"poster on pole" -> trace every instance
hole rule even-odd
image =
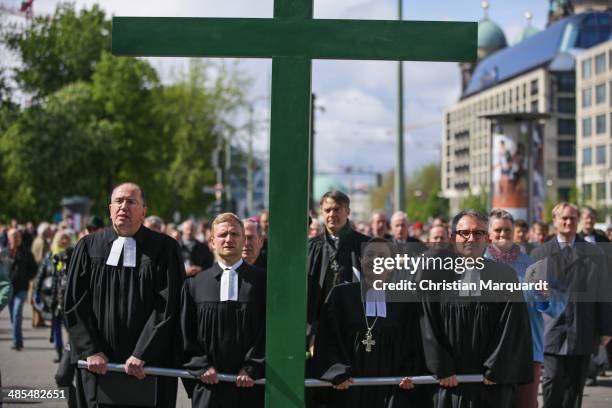
[[[529,131],[523,132],[523,126],[498,126],[492,137],[492,175],[491,198],[492,208],[503,208],[512,214],[515,219],[528,219],[529,197],[529,164],[528,153]]]

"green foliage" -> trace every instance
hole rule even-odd
[[[21,32],[15,27],[4,35],[3,41],[20,57],[23,65],[11,71],[20,93],[34,95],[31,106],[21,107],[12,103],[5,75],[0,71],[0,183],[0,219],[40,220],[49,218],[59,210],[61,198],[74,195],[86,196],[94,201],[93,213],[104,216],[111,186],[126,180],[140,183],[147,193],[149,211],[169,219],[176,210],[185,214],[202,215],[210,198],[202,193],[202,187],[213,183],[214,177],[210,157],[219,135],[232,134],[233,115],[244,103],[244,90],[248,84],[236,69],[195,62],[170,85],[162,85],[154,68],[145,60],[113,56],[108,53],[110,25],[103,11],[96,6],[77,12],[72,4],[60,4],[51,18],[39,17]]]
[[[449,209],[449,204],[447,199],[440,197],[441,189],[440,165],[436,164],[429,164],[414,172],[406,184],[406,211],[411,221],[420,221],[425,222],[432,218],[440,215],[447,216]],[[383,177],[383,182],[381,186],[372,190],[372,208],[378,209],[384,208],[388,193],[393,191],[394,187],[394,171],[391,171]]]
[[[5,34],[5,42],[8,48],[19,55],[23,66],[15,68],[15,79],[23,91],[42,97],[49,95],[68,84],[79,81],[89,81],[95,69],[95,65],[104,50],[110,50],[110,20],[105,18],[105,12],[95,4],[90,10],[84,9],[77,13],[74,4],[69,3],[60,3],[52,16],[41,15],[34,18],[32,22],[23,28],[13,24]]]
[[[110,148],[112,133],[107,123],[96,121],[97,107],[93,100],[90,84],[76,83],[65,87],[50,97],[44,106],[36,105],[23,111],[17,120],[0,137],[0,155],[4,158],[3,163],[5,180],[8,188],[2,188],[0,202],[2,213],[9,213],[22,219],[38,219],[47,218],[58,209],[58,205],[62,197],[73,195],[83,195],[91,197],[98,203],[104,203],[105,190],[99,188],[99,182],[111,171],[108,167],[112,161],[113,153]]]
[[[415,172],[407,184],[407,204],[406,211],[411,221],[419,221],[426,222],[431,218],[438,216],[447,216],[449,209],[449,204],[446,198],[440,197],[441,189],[441,181],[440,166],[437,164],[429,164]]]
[[[488,193],[484,187],[481,187],[479,194],[473,194],[471,187],[468,191],[468,195],[462,202],[460,206],[460,210],[465,210],[470,209],[475,210],[484,214],[488,214],[489,210],[488,199]]]
[[[244,104],[244,91],[246,84],[237,71],[232,71],[221,65],[215,66],[191,59],[188,72],[179,74],[177,81],[172,85],[165,87],[160,94],[155,109],[163,125],[163,134],[166,139],[172,141],[170,153],[165,159],[168,164],[168,169],[161,181],[165,186],[166,195],[172,198],[164,202],[158,212],[169,216],[176,210],[187,214],[202,215],[207,204],[213,197],[202,192],[202,186],[215,184],[215,174],[211,166],[212,151],[218,144],[222,134],[233,132],[229,119],[234,112]],[[214,67],[217,77],[212,80],[207,71]]]

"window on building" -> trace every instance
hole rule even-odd
[[[537,95],[538,93],[538,80],[536,79],[534,80],[532,80],[530,84],[530,94],[533,95]]]
[[[606,161],[606,147],[605,145],[601,145],[596,147],[596,164],[599,165],[605,165]]]
[[[589,58],[582,61],[582,67],[581,65],[582,71],[582,78],[585,79],[589,79],[592,75],[592,71],[591,73],[592,67],[592,60],[593,59]]]
[[[592,197],[592,185],[587,183],[586,183],[582,185],[582,197],[583,201],[591,201]]]
[[[558,98],[558,112],[563,113],[575,113],[575,98],[571,98],[567,97],[569,98]]]
[[[595,58],[595,73],[598,74],[605,72],[606,68],[606,64],[605,57],[606,57],[605,53],[604,53],[597,55]]]
[[[605,182],[599,182],[601,183],[596,183],[596,198],[598,201],[603,200],[605,200],[606,196],[606,192],[605,190],[606,186]]]
[[[558,156],[563,157],[575,157],[575,141],[571,140],[559,140],[558,143]]]
[[[569,201],[570,199],[570,193],[571,189],[566,187],[561,187],[563,188],[558,188],[557,193],[558,197],[558,201]]]
[[[604,134],[606,131],[606,114],[596,115],[596,133],[599,134]]]
[[[562,178],[571,179],[575,178],[575,163],[573,162],[568,162],[561,161],[557,162],[557,174],[559,178]]]
[[[531,112],[538,112],[538,102],[537,100],[533,100],[531,103]]]
[[[572,73],[560,73],[557,77],[557,84],[559,92],[571,92],[571,93],[575,92],[575,75]]]
[[[585,147],[584,149],[583,147],[582,162],[582,166],[586,167],[587,166],[591,166],[592,164],[592,148],[590,147]]]
[[[592,88],[588,87],[590,88],[583,89],[582,92],[582,107],[585,108],[590,107],[592,104]]]
[[[596,104],[601,104],[605,103],[606,99],[606,85],[605,83],[596,86],[596,96],[595,101],[596,99]]]
[[[582,136],[585,137],[590,137],[592,134],[592,119],[589,117],[582,119]]]
[[[576,131],[576,129],[575,120],[571,119],[558,119],[557,124],[558,130],[558,134],[563,135],[575,135]]]

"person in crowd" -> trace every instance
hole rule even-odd
[[[598,294],[594,299],[583,299],[582,295],[605,289],[606,274],[608,273],[605,257],[602,251],[594,245],[588,245],[577,233],[579,211],[575,205],[562,201],[553,208],[552,213],[557,235],[533,250],[532,255],[536,260],[545,260],[548,266],[547,273],[566,287],[570,297],[563,312],[557,318],[549,317],[545,321],[544,366],[542,388],[544,408],[579,407],[582,403],[583,392],[591,354],[596,350],[599,344],[606,346],[612,335],[612,303],[592,300],[601,300]]]
[[[267,269],[267,265],[257,263],[262,260],[259,256],[262,248],[264,239],[261,228],[258,222],[250,218],[243,220],[244,230],[244,245],[242,251],[242,259],[249,264],[256,266],[264,270]]]
[[[397,302],[387,301],[384,291],[375,291],[373,285],[374,280],[386,281],[392,271],[375,274],[373,268],[375,257],[394,257],[394,244],[380,238],[374,238],[365,245],[363,256],[363,268],[360,281],[337,285],[331,291],[323,307],[315,342],[314,371],[318,377],[332,383],[334,389],[328,397],[327,408],[390,407],[413,407],[426,408],[433,405],[432,393],[423,392],[427,388],[422,386],[416,389],[408,376],[423,375],[426,371],[419,328],[420,304],[415,302]],[[353,377],[384,377],[388,376],[403,377],[397,386],[379,386],[353,387]]]
[[[29,247],[22,245],[21,234],[17,228],[12,227],[7,231],[8,243],[8,253],[5,259],[5,270],[7,270],[10,278],[13,291],[9,304],[10,319],[12,324],[13,349],[17,351],[21,350],[24,346],[24,342],[22,330],[23,309],[31,280],[35,277],[37,269],[37,265]]]
[[[597,221],[597,212],[592,207],[586,206],[580,210],[580,223],[581,229],[577,235],[582,239],[587,242],[593,243],[597,243],[610,242],[605,232],[595,228],[595,225]]]
[[[361,267],[361,256],[362,244],[366,243],[370,238],[352,229],[349,222],[350,208],[350,198],[341,191],[327,191],[320,200],[321,213],[325,223],[325,232],[308,240],[308,296],[307,315],[309,343],[312,347],[317,324],[324,302],[332,288],[341,283],[357,281]]]
[[[0,313],[8,305],[13,293],[13,288],[7,272],[5,266],[7,262],[8,254],[8,249],[0,247]]]
[[[426,246],[419,239],[409,236],[409,229],[410,229],[408,216],[405,212],[399,211],[392,215],[391,220],[391,230],[392,236],[391,240],[396,246],[399,252],[411,255],[420,254],[426,250]]]
[[[112,191],[109,208],[112,227],[84,237],[77,244],[70,260],[64,310],[71,349],[71,363],[76,364],[78,360],[87,360],[87,369],[79,369],[76,378],[78,407],[96,407],[103,403],[123,405],[138,404],[161,407],[174,407],[176,402],[177,378],[144,376],[144,365],[174,368],[178,366],[180,349],[175,337],[178,331],[180,291],[185,277],[184,267],[178,243],[167,236],[153,231],[143,226],[147,208],[144,190],[136,184],[128,182],[116,186]],[[108,362],[124,363],[127,376],[106,371]],[[98,399],[103,397],[112,400],[105,402]]]
[[[540,245],[544,243],[548,240],[549,236],[549,228],[547,224],[543,222],[538,221],[533,224],[530,230],[530,242],[536,246]]]
[[[312,218],[309,226],[308,235],[309,238],[312,238],[323,233],[323,227],[320,221],[316,218]]]
[[[529,226],[526,220],[518,219],[514,221],[513,241],[518,245],[521,250],[529,255],[536,245],[529,242]]]
[[[51,322],[51,330],[50,341],[53,342],[56,353],[55,362],[59,362],[62,357],[64,347],[63,338],[63,305],[64,295],[67,279],[66,273],[67,265],[72,248],[72,238],[66,229],[57,232],[52,241],[51,250],[40,265],[34,288],[34,307],[41,312],[45,318]]]
[[[456,268],[440,268],[417,272],[417,281],[460,282],[469,288],[442,292],[436,291],[423,291],[423,315],[421,326],[427,367],[439,380],[440,387],[437,396],[437,406],[450,408],[467,407],[475,408],[496,407],[505,408],[511,406],[514,389],[517,385],[531,383],[533,379],[532,344],[527,310],[520,291],[509,292],[480,289],[478,282],[482,280],[508,284],[518,282],[516,274],[508,265],[482,258],[488,241],[488,217],[473,210],[465,210],[456,215],[452,222],[452,239],[456,253],[455,264],[468,265],[467,259],[474,263],[463,270]],[[457,374],[480,374],[484,376],[484,383],[458,383]],[[476,283],[475,291],[470,287],[470,283]],[[483,268],[477,267],[479,261]]]
[[[386,215],[381,211],[376,211],[372,213],[370,227],[372,236],[389,240],[393,238],[389,232],[389,227]]]
[[[214,257],[207,246],[195,239],[196,225],[192,220],[187,220],[181,224],[181,231],[180,246],[187,276],[193,276],[212,266],[214,261]]]
[[[50,246],[52,238],[53,238],[52,231],[50,224],[46,222],[41,222],[37,228],[37,233],[32,243],[31,251],[39,267],[43,262],[43,261],[50,251]],[[33,307],[32,310],[32,327],[45,327],[45,322],[37,308]],[[30,304],[34,305],[32,293],[28,295]]]
[[[542,365],[544,358],[543,348],[544,322],[543,314],[556,318],[561,314],[565,306],[564,300],[558,296],[550,296],[551,290],[540,293],[526,292],[525,294],[533,344],[533,382],[519,386],[514,395],[512,406],[516,408],[537,408],[537,399]],[[527,269],[534,264],[535,260],[525,253],[520,245],[524,240],[518,242],[516,232],[519,225],[515,223],[512,214],[502,209],[493,209],[489,215],[489,225],[488,232],[491,243],[488,247],[485,256],[490,259],[509,265],[515,271],[520,282],[525,282]],[[528,229],[526,222],[523,228],[525,235],[525,240]]]
[[[144,226],[154,231],[159,233],[163,233],[165,229],[164,220],[160,217],[155,215],[151,215],[151,216],[146,217],[144,222]]]
[[[222,213],[213,220],[211,237],[217,258],[215,264],[210,268],[185,281],[181,297],[181,315],[180,319],[185,361],[184,367],[199,380],[192,391],[192,408],[231,407],[264,407],[264,388],[253,381],[264,377],[266,292],[266,272],[243,261],[241,256],[244,243],[244,225],[236,215],[231,213]],[[218,372],[237,375],[236,384],[218,381]]]
[[[412,224],[410,231],[411,238],[412,237],[421,241],[421,237],[423,236],[424,232],[424,225],[421,221],[417,221]]]
[[[429,229],[428,238],[427,242],[432,243],[449,243],[450,240],[448,234],[446,226],[437,225],[439,226],[433,226]]]

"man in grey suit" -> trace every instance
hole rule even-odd
[[[591,354],[595,351],[599,344],[606,345],[612,336],[612,304],[602,294],[609,287],[606,257],[602,251],[594,245],[589,245],[576,234],[579,214],[578,207],[564,201],[553,208],[553,221],[557,230],[557,235],[534,250],[531,255],[538,260],[546,260],[548,281],[566,290],[568,301],[565,311],[556,319],[545,315],[544,374],[542,385],[545,408],[580,407],[582,402],[582,396]]]

